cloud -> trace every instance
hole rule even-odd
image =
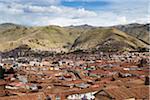
[[[66,1],[70,2],[77,1],[85,2],[89,2],[102,1],[112,1],[110,0],[63,0],[61,1]]]
[[[24,5],[22,4],[16,3],[12,3],[7,5],[7,4],[0,3],[1,12],[6,12],[8,14],[15,13],[13,14],[22,13],[24,12],[24,14],[31,13],[34,15],[35,14],[43,14],[44,17],[45,13],[47,15],[52,15],[52,14],[54,15],[68,17],[73,17],[71,18],[80,17],[92,17],[98,15],[93,11],[86,10],[83,8],[75,8],[60,6],[56,6],[52,5],[48,6],[37,6],[29,4]]]
[[[128,23],[126,17],[124,16],[120,16],[122,17],[118,17],[118,19],[119,23],[123,24],[127,24]]]
[[[73,25],[88,24],[96,26],[107,26],[119,24],[126,24],[134,22],[143,23],[145,23],[150,22],[148,8],[148,0],[99,0],[100,1],[110,2],[108,6],[102,6],[96,9],[94,5],[87,6],[81,3],[82,7],[76,8],[78,7],[70,6],[65,6],[61,4],[63,1],[68,2],[78,1],[81,2],[94,2],[99,1],[97,0],[0,0],[0,14],[1,12],[0,19],[0,23],[9,22],[26,25],[47,25],[51,24],[64,26]]]
[[[1,3],[0,4],[0,12],[2,15],[8,13],[6,14],[11,14],[9,15],[14,14],[12,15],[17,14],[22,14],[24,12],[23,9],[19,9],[16,7],[14,6],[18,6],[16,5],[13,6],[12,4],[13,7],[12,7],[9,5],[5,5]]]
[[[61,16],[70,17],[91,17],[96,16],[96,13],[92,11],[85,10],[84,8],[77,8],[79,9],[66,7],[51,6],[47,7],[33,6],[28,6],[28,7],[25,8],[29,10],[28,11],[32,12],[33,13],[48,13],[46,14],[50,13]]]
[[[32,4],[45,5],[45,4],[50,5],[58,5],[60,2],[60,0],[0,0],[0,2],[11,3],[17,3],[28,4]]]

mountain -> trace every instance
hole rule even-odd
[[[9,51],[18,47],[22,45],[28,45],[32,50],[51,51],[64,51],[68,52],[69,50],[73,51],[79,49],[85,49],[96,48],[100,50],[116,49],[118,50],[122,49],[129,50],[133,50],[139,48],[148,48],[149,44],[149,39],[148,34],[149,36],[148,28],[148,24],[137,24],[121,25],[110,27],[96,27],[88,25],[73,26],[63,27],[51,25],[47,26],[35,27],[30,27],[9,23],[3,23],[5,24],[0,24],[0,51],[4,52],[5,51]]]
[[[46,50],[65,50],[67,49],[63,47],[67,46],[66,47],[74,42],[75,38],[78,36],[78,32],[75,32],[77,31],[73,29],[69,29],[57,26],[52,26],[34,27],[24,27],[13,24],[1,24],[0,27],[0,43],[1,41],[0,47],[0,51],[8,51],[21,45],[25,44],[29,46],[33,49]]]
[[[75,41],[72,47],[72,50],[84,49],[88,49],[95,48],[103,51],[114,50],[112,51],[123,50],[132,50],[140,48],[148,48],[148,44],[147,44],[144,42],[126,33],[115,28],[96,28],[92,29],[85,33],[80,35]]]
[[[87,25],[89,24],[85,24],[83,25],[73,26],[75,25],[68,26],[68,28],[72,28],[81,29],[90,29],[94,27],[95,26]]]
[[[132,36],[137,38],[148,44],[150,44],[149,35],[150,34],[149,29],[150,24],[145,24],[131,23],[133,24],[123,25],[119,25],[114,27],[122,31],[127,33]]]

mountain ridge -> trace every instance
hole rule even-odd
[[[2,51],[2,52],[11,50],[25,44],[31,47],[31,49],[38,50],[43,50],[49,51],[54,50],[59,51],[63,51],[67,52],[71,50],[76,50],[77,48],[82,49],[84,46],[84,49],[89,49],[89,47],[96,48],[100,48],[104,44],[109,41],[110,43],[110,40],[117,44],[117,42],[128,45],[127,47],[123,46],[128,49],[144,48],[148,48],[149,44],[149,29],[148,31],[149,24],[136,24],[120,25],[108,27],[96,27],[85,24],[86,25],[72,26],[62,27],[53,25],[45,26],[28,27],[16,24],[10,23],[3,23],[5,24],[0,24],[0,43],[1,41],[0,47],[0,51]],[[113,43],[106,44],[109,45],[113,45]],[[120,40],[124,38],[124,41]]]

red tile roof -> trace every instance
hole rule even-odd
[[[132,98],[140,99],[144,99],[144,98],[148,100],[149,96],[149,87],[147,86],[140,86],[132,88],[128,88],[121,86],[123,87],[114,86],[116,87],[112,86],[110,87],[106,87],[106,88],[101,90],[101,91],[97,92],[100,93],[102,91],[103,91],[107,93],[110,97],[115,99],[118,100],[122,100]]]
[[[0,80],[0,86],[3,85],[7,84],[8,83],[4,80]]]
[[[46,97],[44,93],[40,92],[41,93],[30,93],[25,95],[17,96],[6,96],[8,97],[4,96],[6,97],[0,97],[0,100],[45,100],[45,96]]]
[[[112,73],[110,71],[98,70],[94,70],[89,73],[96,74],[107,74]]]

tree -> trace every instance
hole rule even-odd
[[[14,74],[15,72],[13,68],[11,67],[12,68],[8,69],[7,74]]]
[[[118,77],[123,78],[123,76],[119,71],[118,76]]]
[[[150,79],[147,75],[145,78],[145,85],[150,85]]]
[[[115,81],[116,80],[113,76],[111,80],[111,81]]]
[[[4,79],[5,70],[4,67],[3,69],[1,65],[0,68],[0,79]]]
[[[147,60],[143,58],[139,61],[138,67],[143,67],[147,64]]]

